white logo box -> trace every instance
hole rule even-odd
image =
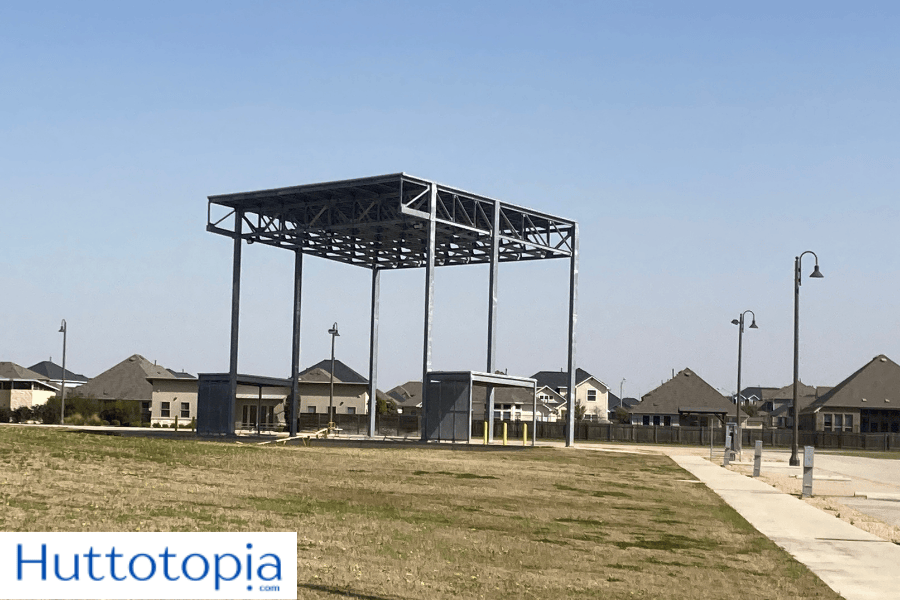
[[[44,532],[1,533],[0,540],[0,599],[198,599],[221,598],[246,599],[277,599],[297,597],[297,532],[265,532],[243,533],[219,532]]]

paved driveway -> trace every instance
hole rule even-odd
[[[826,452],[819,452],[815,454],[813,494],[831,496],[837,502],[871,516],[888,524],[900,527],[900,460],[837,455]],[[765,450],[764,460],[769,462],[766,467],[793,474],[802,474],[801,467],[788,467],[790,452],[781,450]],[[874,498],[862,498],[853,495],[871,493]],[[748,460],[746,452],[744,460]]]

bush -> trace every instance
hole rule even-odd
[[[190,429],[193,431],[197,430],[196,429],[196,418],[192,417],[190,424]]]
[[[25,406],[21,406],[12,411],[12,416],[16,423],[24,423],[33,419],[34,418],[34,414],[32,409]]]
[[[118,419],[113,419],[111,422],[110,421],[111,425],[115,427],[119,427],[121,424],[121,423]]]
[[[35,406],[33,409],[33,418],[45,424],[55,424],[59,423],[60,409],[60,399],[56,397],[52,397],[44,404]]]
[[[8,423],[10,419],[11,414],[9,410],[5,408],[0,408],[0,422],[4,423]]]
[[[84,416],[80,413],[76,412],[77,413],[70,414],[65,418],[64,423],[67,424],[79,426],[85,424],[85,420]]]
[[[153,428],[160,428],[161,426],[162,425],[158,422],[154,422],[152,425]]]

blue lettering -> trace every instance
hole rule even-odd
[[[54,569],[57,579],[62,581],[79,580],[79,558],[78,554],[73,554],[74,574],[68,577],[64,577],[60,574],[59,569],[59,555],[55,553],[54,558],[54,562],[55,566]]]
[[[209,564],[207,560],[203,555],[194,553],[187,556],[182,563],[182,572],[186,578],[192,581],[197,581],[205,578],[209,572]],[[202,575],[192,578],[187,569],[187,562],[193,557],[198,557],[204,563],[204,569]]]
[[[222,554],[224,555],[215,554],[215,590],[220,590],[220,581],[231,581],[238,577],[241,570],[241,566],[238,558],[232,554]],[[234,571],[231,577],[223,577],[220,571],[220,563],[221,559],[226,557],[231,558],[234,563]]]
[[[23,559],[22,550],[22,545],[18,543],[17,556],[17,570],[18,580],[21,581],[23,577],[22,570],[23,564],[28,563],[41,563],[41,580],[45,582],[47,571],[47,555],[46,544],[41,544],[42,550],[40,561],[36,559],[32,560]]]
[[[178,576],[173,578],[169,574],[169,557],[173,558],[177,555],[169,553],[168,547],[166,547],[164,552],[159,555],[164,561],[163,566],[163,570],[165,578],[170,581],[175,581],[181,578]]]
[[[88,573],[90,578],[95,581],[99,581],[105,578],[105,576],[95,577],[93,569],[94,565],[93,560],[95,558],[100,558],[102,554],[94,553],[93,548],[92,546],[87,553],[83,555],[88,559]]]
[[[156,571],[156,565],[154,559],[150,555],[143,553],[139,553],[132,557],[129,563],[129,572],[133,578],[139,581],[145,581],[153,577]],[[146,557],[150,563],[150,572],[146,577],[140,578],[135,572],[134,567],[136,560],[140,557]]]
[[[248,581],[252,580],[252,557],[250,553],[246,555],[247,557],[246,572]],[[248,550],[252,549],[252,544],[248,543],[246,546]]]
[[[266,554],[260,557],[262,559],[269,557],[273,558],[276,562],[272,563],[265,563],[259,566],[257,573],[257,576],[261,579],[267,581],[271,581],[276,579],[281,580],[281,564],[280,559],[277,555],[271,554]],[[271,577],[267,577],[263,574],[263,570],[267,567],[274,568],[276,573]]]
[[[115,565],[115,559],[118,557],[123,557],[124,555],[120,553],[115,553],[115,547],[113,546],[110,553],[104,555],[110,559],[110,573],[112,578],[117,581],[121,581],[127,578],[125,576],[119,577],[116,576]]]

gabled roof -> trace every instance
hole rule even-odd
[[[402,408],[416,407],[421,404],[421,391],[422,385],[421,381],[415,381],[413,380],[397,386],[388,391],[387,395],[391,398]]]
[[[548,387],[555,390],[559,388],[568,388],[569,384],[568,377],[568,373],[564,371],[539,371],[530,377],[536,380],[538,387]],[[581,368],[576,368],[576,385],[579,385],[588,379],[593,378],[600,383],[607,387],[604,383]]]
[[[815,401],[801,412],[807,413],[830,407],[891,410],[900,410],[900,365],[882,354],[875,357],[865,365]]]
[[[306,382],[329,382],[331,378],[331,359],[325,359],[299,373],[300,380]],[[339,360],[335,359],[334,364],[334,379],[336,383],[365,384],[369,383],[367,379]]]
[[[687,367],[671,379],[642,397],[640,402],[629,410],[630,414],[677,414],[681,411],[694,412],[700,410],[732,413],[735,405]]]
[[[772,392],[764,399],[771,400],[793,400],[793,383],[789,383],[789,384]],[[798,381],[798,404],[800,404],[799,397],[811,397],[815,398],[817,390],[816,387],[803,384],[802,381]]]
[[[161,366],[155,365],[139,354],[135,354],[126,359],[84,384],[73,389],[71,393],[76,396],[101,399],[138,400],[151,401],[152,391],[152,385],[148,379],[177,379],[167,369]]]
[[[49,361],[42,361],[29,367],[30,370],[52,380],[62,381],[63,376],[63,370],[61,366]],[[88,378],[83,375],[74,373],[66,369],[65,372],[65,380],[68,382],[87,382]]]
[[[35,380],[40,381],[47,381],[48,377],[45,376],[12,362],[0,362],[0,378],[7,379]]]

